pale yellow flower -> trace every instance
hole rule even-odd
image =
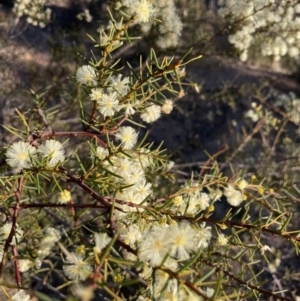
[[[68,203],[71,199],[71,195],[70,191],[66,190],[64,190],[60,192],[58,196],[58,203],[63,204],[64,204]]]

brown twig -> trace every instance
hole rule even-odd
[[[164,268],[160,267],[158,269],[167,273],[174,278],[178,280],[179,283],[182,283],[197,295],[202,297],[205,300],[209,300],[210,298],[205,294],[198,289],[194,284],[187,280],[179,276],[179,274],[167,268]]]
[[[32,278],[36,281],[40,282],[42,286],[43,286],[59,295],[59,297],[63,299],[64,301],[66,298],[67,297],[63,294],[57,289],[48,283],[44,281],[39,277],[35,275],[32,275],[31,278]]]
[[[240,152],[258,131],[260,130],[264,123],[264,121],[262,118],[256,125],[252,132],[245,138],[243,142],[232,154],[227,160],[227,162],[229,162]]]
[[[47,128],[49,132],[53,132],[51,127],[44,114],[42,109],[40,108],[39,107],[37,111],[38,113],[38,114],[42,119],[43,122]]]
[[[288,301],[292,301],[294,300],[286,297],[283,297],[267,290],[259,288],[258,286],[250,284],[250,283],[243,280],[231,273],[226,270],[227,269],[223,267],[215,264],[206,259],[203,259],[206,264],[216,269],[216,271],[223,272],[225,275],[243,285],[262,294],[264,294],[270,297],[275,297],[277,301],[278,300]]]
[[[283,133],[284,128],[285,128],[289,121],[287,118],[286,118],[282,124],[280,128],[277,133],[272,146],[271,151],[270,157],[271,155],[272,157],[273,152],[274,154],[275,148],[276,146],[282,133]]]
[[[15,202],[15,206],[11,209],[13,209],[12,222],[12,227],[7,239],[6,240],[4,246],[3,254],[2,259],[0,263],[0,275],[2,278],[2,273],[5,259],[7,255],[8,251],[9,248],[12,242],[16,232],[17,222],[17,218],[20,207],[21,193],[23,185],[23,180],[25,179],[21,176],[18,180],[18,185],[15,191],[15,197],[16,201]],[[21,285],[21,278],[18,264],[17,257],[14,258],[15,268],[15,274],[18,287],[19,286]],[[13,252],[15,251],[13,248]]]
[[[19,287],[21,286],[21,277],[19,268],[18,255],[17,249],[16,246],[12,245],[12,249],[13,259],[15,271],[15,277],[18,288]]]
[[[209,169],[207,167],[211,162],[215,161],[216,158],[223,153],[228,150],[228,146],[225,147],[225,148],[219,151],[213,155],[211,156],[210,157],[205,163],[201,169],[200,173],[199,174],[200,177],[204,175],[204,173],[208,171]]]
[[[59,170],[65,174],[71,181],[75,183],[79,186],[85,191],[89,194],[95,199],[103,205],[108,209],[112,207],[112,204],[110,203],[108,198],[100,196],[99,194],[94,191],[84,183],[82,179],[70,173],[63,167],[59,167]]]
[[[249,230],[255,230],[265,232],[275,236],[279,236],[286,239],[293,241],[299,244],[300,244],[300,238],[297,237],[286,232],[283,232],[278,230],[274,230],[270,229],[265,226],[258,225],[252,224],[247,224],[243,222],[237,222],[230,220],[222,220],[222,221],[205,217],[198,218],[194,217],[179,216],[171,215],[170,216],[171,218],[175,220],[191,220],[199,222],[206,222],[215,224],[219,224],[221,223],[229,226],[248,229]]]
[[[104,75],[105,74],[105,70],[108,63],[107,58],[110,53],[113,46],[114,42],[119,40],[122,33],[123,32],[125,32],[134,21],[135,20],[135,16],[133,15],[123,26],[121,29],[116,28],[116,30],[113,37],[112,38],[106,46],[102,47],[101,56],[102,56],[99,67],[99,74],[98,79],[100,84],[101,83]],[[89,125],[92,125],[96,117],[97,106],[97,102],[94,102],[94,103],[91,115],[89,121]]]
[[[98,137],[100,133],[93,132],[87,131],[75,131],[61,132],[57,132],[53,131],[51,132],[45,132],[41,134],[40,139],[45,139],[55,137],[72,137],[85,136],[94,138],[98,141],[97,142],[104,146],[107,144]]]

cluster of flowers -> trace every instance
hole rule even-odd
[[[266,97],[266,102],[270,102],[273,106],[283,114],[292,122],[299,124],[300,122],[300,100],[294,92],[287,93],[279,93],[276,91],[271,90]],[[265,128],[270,130],[272,128],[277,130],[280,123],[280,119],[274,116],[273,112],[264,108],[263,104],[257,104],[256,102],[252,102],[251,106],[252,108],[247,111],[245,115],[246,117],[250,118],[253,122],[257,122],[259,120],[264,119]]]
[[[214,190],[210,189],[209,193],[204,192],[200,187],[199,189],[199,183],[192,182],[187,184],[183,188],[184,193],[180,194],[173,198],[172,208],[170,208],[173,213],[179,215],[183,215],[194,216],[205,210],[209,208],[212,203],[219,200],[224,195],[228,203],[232,206],[239,206],[245,198],[243,191],[248,185],[247,181],[243,180],[240,180],[235,183],[230,183],[222,190],[218,188]],[[235,188],[236,185],[238,189]],[[213,212],[213,207],[211,209]]]
[[[250,109],[245,113],[245,117],[249,118],[252,122],[256,123],[260,120],[264,119],[264,128],[263,128],[266,132],[270,132],[273,129],[277,130],[279,129],[279,125],[281,121],[280,119],[276,117],[272,111],[267,109],[261,104],[257,104],[256,102],[252,102],[251,105],[251,109]]]
[[[33,146],[27,142],[19,141],[12,144],[8,149],[6,155],[7,159],[6,162],[13,168],[20,170],[25,168],[29,168],[35,165],[39,154],[43,160],[44,159],[49,167],[53,167],[59,163],[65,161],[65,156],[63,146],[60,142],[56,140],[50,139],[51,140],[46,140],[43,144],[38,147],[38,149]]]
[[[144,223],[142,225],[124,223],[118,222],[117,226],[120,239],[126,244],[137,251],[137,256],[123,249],[122,253],[126,260],[143,262],[142,266],[139,270],[139,276],[146,280],[149,285],[146,293],[149,298],[157,298],[157,300],[168,300],[171,295],[176,296],[181,295],[180,300],[192,300],[188,297],[198,297],[175,280],[169,280],[168,273],[163,271],[164,268],[168,269],[175,273],[180,269],[182,262],[188,260],[196,253],[208,247],[212,236],[211,231],[211,227],[207,226],[203,222],[200,226],[196,227],[187,222],[182,222],[178,223],[174,222],[170,225],[155,222],[151,223]],[[90,253],[88,258],[78,252],[67,253],[65,262],[63,266],[63,270],[66,276],[75,283],[86,280],[93,270],[93,258],[95,254],[100,254],[103,250],[111,242],[111,238],[105,233],[95,233],[94,238],[94,253]],[[220,234],[216,244],[223,246],[226,239],[224,235]],[[204,295],[212,296],[214,290],[208,287],[206,290],[202,290]],[[161,267],[161,269],[154,270],[155,267]]]
[[[145,105],[145,103],[138,100],[136,98],[128,101],[126,95],[130,90],[130,77],[124,77],[123,80],[121,75],[110,77],[108,85],[106,89],[101,88],[97,88],[97,72],[91,65],[85,65],[77,69],[76,78],[77,82],[92,88],[89,95],[91,100],[97,102],[99,112],[105,117],[113,117],[117,112],[121,112],[126,116],[132,116],[137,111],[141,111],[140,117],[144,122],[150,123],[155,121],[160,118],[162,113],[169,114],[173,108],[173,101],[167,99],[162,106],[156,105],[158,104]],[[131,130],[128,128],[123,130],[123,134],[119,134],[120,136],[129,135],[133,137],[135,136]],[[130,130],[132,134],[129,134]]]
[[[12,296],[12,300],[15,301],[30,301],[31,299],[30,295],[29,295],[22,289],[20,290],[15,294]]]
[[[148,223],[142,223],[142,225],[129,224],[125,220],[123,223],[118,221],[117,226],[120,239],[126,244],[137,251],[137,256],[123,249],[122,253],[126,260],[144,262],[138,275],[147,281],[148,285],[147,296],[153,298],[159,298],[156,300],[169,300],[169,295],[181,296],[180,300],[192,300],[188,298],[194,296],[192,292],[183,287],[178,281],[174,280],[169,281],[169,277],[167,272],[163,272],[164,268],[168,269],[175,273],[180,269],[181,263],[191,258],[196,253],[208,247],[212,236],[211,231],[211,227],[207,226],[203,223],[196,227],[187,222],[173,223],[169,225],[156,222]],[[89,259],[84,259],[84,256],[74,252],[67,254],[63,270],[66,276],[73,281],[84,280],[90,275],[93,269],[92,261],[93,253],[90,254]],[[101,253],[106,246],[111,242],[111,238],[105,233],[95,233],[94,238],[94,252]],[[227,238],[221,233],[216,242],[217,245],[224,246],[227,242]],[[208,296],[213,294],[213,289],[208,288],[202,292]],[[154,271],[155,267],[162,267]]]
[[[38,156],[40,154],[42,159],[46,160],[46,165],[51,168],[55,166],[59,163],[65,162],[65,152],[63,146],[60,142],[56,140],[51,139],[45,141],[38,149],[26,142],[19,141],[12,144],[8,149],[6,155],[7,159],[6,161],[12,168],[16,168],[17,170],[21,170],[25,168],[29,168],[34,166],[37,162]],[[64,204],[69,202],[71,199],[71,195],[70,191],[66,190],[61,190],[57,197],[58,203]]]
[[[100,146],[97,149],[97,158],[103,161],[100,163],[111,175],[110,180],[112,185],[121,188],[117,193],[115,197],[121,200],[125,200],[133,204],[138,205],[142,203],[148,196],[152,194],[151,184],[147,182],[145,173],[152,163],[151,154],[147,154],[148,150],[146,149],[141,149],[137,151],[126,151],[126,156],[121,153],[114,154],[109,160],[105,161],[104,159],[108,157],[108,151]],[[142,208],[132,206],[122,205],[121,206],[123,214],[128,212],[137,211],[142,211]],[[121,210],[116,212],[121,215]]]
[[[168,272],[164,272],[165,268],[175,273],[179,271],[183,264],[197,253],[207,248],[211,242],[212,236],[211,227],[203,223],[194,225],[185,220],[180,222],[171,219],[167,222],[166,216],[159,223],[155,220],[149,221],[141,220],[137,223],[132,223],[123,215],[118,215],[116,223],[116,231],[120,240],[134,250],[138,250],[136,254],[129,252],[126,248],[122,248],[122,255],[126,260],[142,262],[143,264],[138,275],[148,282],[148,288],[146,293],[147,297],[159,300],[171,300],[170,296],[180,296],[179,300],[199,300],[199,296],[195,295],[175,279],[171,280]],[[183,199],[189,199],[185,204],[178,204],[178,197],[174,197],[171,210],[175,210],[177,215],[183,215],[176,209],[185,207],[184,215],[190,216],[194,216],[205,210],[215,201],[219,200],[223,193],[220,189],[213,191],[209,194],[202,192],[197,182],[193,182],[184,186],[185,190],[193,191],[185,194]],[[67,257],[63,270],[67,277],[72,280],[85,280],[90,274],[92,270],[92,264],[90,259],[93,254],[91,253],[88,260],[81,255],[76,253],[70,253]],[[240,205],[243,200],[243,196],[242,192],[248,185],[247,181],[242,179],[224,189],[224,194],[231,205],[236,206]],[[94,252],[101,253],[106,246],[111,242],[111,238],[105,233],[95,233],[94,238]],[[222,233],[218,233],[214,243],[219,247],[226,246],[228,242],[228,238]],[[199,288],[203,295],[211,297],[215,291],[211,288]],[[154,269],[159,266],[161,269]],[[121,208],[126,211],[125,207]]]
[[[108,150],[101,146],[91,150],[91,157],[102,165],[111,175],[112,186],[119,187],[125,187],[114,194],[115,199],[126,200],[129,205],[116,205],[122,210],[114,215],[116,222],[116,232],[124,243],[137,251],[136,255],[129,252],[124,248],[122,252],[124,259],[142,262],[144,267],[140,270],[140,277],[144,278],[149,285],[147,292],[148,297],[166,300],[171,296],[181,296],[181,300],[189,300],[196,297],[176,280],[169,280],[169,274],[162,269],[167,269],[175,273],[179,271],[183,262],[190,259],[198,252],[208,247],[212,239],[211,227],[203,223],[199,225],[190,223],[186,221],[178,222],[171,220],[159,223],[155,220],[146,222],[142,220],[138,223],[130,223],[127,218],[127,214],[131,212],[142,212],[144,208],[132,204],[140,205],[152,195],[151,184],[146,181],[145,171],[153,163],[148,150],[144,149],[132,150],[137,141],[137,134],[132,127],[120,127],[115,136],[126,149],[127,157],[122,153],[109,154]],[[183,192],[172,199],[171,212],[179,216],[195,216],[209,209],[215,201],[220,200],[222,195],[226,196],[228,203],[234,206],[239,206],[243,200],[243,191],[249,184],[244,180],[239,180],[222,189],[210,190],[210,193],[203,192],[199,184],[194,181],[188,183],[182,188]],[[74,252],[68,252],[63,267],[64,274],[70,279],[76,282],[85,280],[93,271],[93,253],[89,254],[88,259],[82,254]],[[19,267],[21,272],[26,272],[33,268],[40,268],[43,259],[51,254],[51,250],[60,239],[61,235],[59,231],[53,228],[48,228],[41,242],[35,262],[29,259],[19,259]],[[106,233],[94,233],[94,252],[99,253],[110,243],[111,239]],[[16,161],[22,154],[27,157],[35,156],[37,152],[30,152],[32,146],[25,143],[27,151],[23,150],[16,158],[12,158],[12,153],[21,142],[16,142],[7,152],[7,161],[10,165],[12,159]],[[57,148],[52,147],[50,152],[46,146],[47,142],[52,144],[57,141],[47,140],[42,146],[42,154],[49,160]],[[228,239],[223,233],[219,233],[214,243],[218,246],[227,246]],[[63,204],[71,198],[70,191],[60,191],[59,199]],[[199,288],[207,296],[213,296],[213,289],[209,288],[205,289]],[[3,231],[3,239],[7,238],[11,229],[11,223]],[[14,238],[14,242],[20,242],[22,231],[18,229]],[[32,158],[26,160],[32,163]],[[54,165],[60,161],[53,161]],[[161,269],[154,270],[155,266]],[[17,164],[12,164],[14,168]],[[105,177],[105,173],[100,175]],[[85,249],[89,249],[88,244]]]
[[[268,96],[269,99],[275,99],[275,101],[273,101],[274,106],[278,107],[279,108],[283,108],[287,116],[291,121],[296,123],[300,123],[300,98],[293,92],[291,92],[287,94],[279,93],[275,91],[270,91],[269,95]]]
[[[122,0],[120,6],[124,6],[126,8],[126,12],[130,15],[137,14],[136,23],[141,25],[141,29],[145,34],[149,32],[152,26],[151,18],[155,18],[163,21],[158,25],[159,34],[156,40],[157,46],[163,49],[174,47],[178,46],[180,36],[182,31],[183,25],[180,18],[177,13],[175,5],[173,0],[152,0],[154,1],[146,0]]]
[[[0,229],[0,261],[2,260],[3,256],[4,245],[6,241],[9,236],[12,229],[12,223],[11,221],[7,221]],[[23,235],[23,231],[17,224],[16,227],[15,234],[11,242],[12,245],[18,245],[22,239]]]
[[[171,197],[166,207],[169,213],[175,215],[173,219],[164,215],[160,216],[162,220],[146,215],[148,219],[143,219],[139,213],[143,214],[145,210],[144,205],[148,205],[157,198],[153,197],[152,185],[147,180],[147,173],[157,162],[151,151],[137,145],[138,139],[138,133],[132,126],[119,126],[108,133],[108,142],[94,147],[90,144],[91,158],[94,163],[96,178],[99,182],[99,190],[105,181],[106,195],[117,201],[112,215],[116,228],[115,233],[94,233],[94,241],[88,240],[81,253],[79,245],[75,252],[70,252],[65,249],[65,261],[62,268],[63,273],[71,280],[78,284],[92,274],[94,266],[97,262],[97,254],[101,253],[111,243],[112,235],[116,235],[123,243],[122,250],[116,250],[124,259],[138,263],[141,267],[138,273],[148,284],[145,294],[148,298],[159,300],[170,300],[174,297],[184,300],[199,300],[199,297],[174,278],[170,280],[170,273],[178,273],[186,262],[211,245],[218,247],[227,246],[229,238],[216,229],[217,238],[213,238],[211,227],[203,223],[199,224],[190,222],[187,217],[193,217],[214,211],[213,203],[219,200],[223,194],[231,206],[239,206],[244,199],[243,190],[249,185],[244,179],[215,189],[210,188],[208,192],[203,191],[199,183],[193,181],[186,184],[175,196]],[[142,120],[146,122],[153,122],[161,116],[161,112],[169,113],[172,109],[173,105],[172,101],[166,100],[162,106],[154,104],[146,104],[145,97],[138,101],[138,94],[134,99],[129,96],[132,86],[130,77],[115,76],[111,75],[105,80],[105,85],[98,87],[98,71],[89,64],[78,68],[76,75],[77,82],[83,85],[90,100],[96,104],[100,115],[108,120],[115,118],[118,113],[127,117],[139,112]],[[11,167],[19,169],[29,168],[42,163],[51,168],[65,161],[65,156],[62,144],[55,140],[46,140],[36,147],[27,142],[16,142],[9,147],[6,153],[6,160]],[[49,227],[43,239],[35,261],[28,259],[20,259],[19,264],[22,273],[34,268],[39,269],[44,258],[50,255],[55,245],[61,238],[60,231]],[[62,190],[58,196],[58,203],[68,203],[71,199],[71,193],[67,190]],[[205,296],[210,297],[214,296],[214,289],[199,287],[197,289]],[[89,252],[93,245],[93,253]],[[113,135],[115,141],[110,141]],[[18,294],[24,294],[21,290]],[[131,218],[135,215],[136,219]]]
[[[110,156],[108,149],[98,145],[95,150],[91,149],[91,158],[98,160],[100,165],[110,174],[110,185],[116,185],[122,189],[117,191],[116,198],[138,205],[142,203],[146,198],[152,194],[151,184],[147,182],[145,172],[153,163],[149,149],[142,148],[135,150],[131,149],[137,144],[138,134],[131,126],[121,126],[115,134],[116,140],[121,142],[119,146],[126,150],[126,155],[121,152],[116,152]],[[16,142],[9,147],[6,154],[7,162],[11,167],[21,169],[30,167],[34,164],[36,153],[41,153],[48,166],[52,167],[65,160],[63,147],[61,143],[55,140],[47,140],[37,149],[26,142]],[[214,191],[209,194],[204,192],[194,183],[183,188],[189,193],[180,194],[174,197],[172,211],[176,214],[185,214],[194,215],[203,210],[207,209],[211,201],[218,200],[223,195],[221,190]],[[243,180],[237,183],[238,190],[235,189],[234,185],[230,184],[223,190],[229,204],[233,206],[239,206],[243,200],[243,194],[241,193],[247,186],[247,182]],[[62,190],[58,196],[58,202],[63,204],[71,201],[71,193],[67,190]],[[137,207],[132,206],[122,205],[123,212],[128,212],[137,211]],[[142,207],[138,209],[142,212]]]
[[[298,58],[300,51],[300,4],[294,0],[290,1],[282,0],[278,1],[274,0],[243,0],[239,1],[225,0],[218,0],[220,7],[218,11],[219,15],[227,18],[230,22],[234,31],[229,36],[229,42],[240,51],[240,60],[245,62],[248,58],[248,51],[251,46],[259,44],[263,56],[273,56],[276,61],[279,61],[283,56],[288,55],[292,58]]]
[[[51,10],[50,8],[44,9],[44,0],[16,0],[14,4],[13,11],[17,16],[18,17],[27,16],[27,22],[35,26],[40,26],[38,27],[44,28],[49,21],[51,17]]]
[[[137,255],[134,255],[125,251],[123,253],[125,259],[134,261],[138,260],[144,263],[140,271],[140,276],[147,281],[148,285],[147,294],[149,298],[153,298],[159,300],[169,300],[169,295],[181,296],[180,300],[191,300],[187,298],[192,294],[189,290],[183,289],[177,280],[170,280],[168,273],[163,271],[164,268],[168,269],[175,273],[181,268],[183,262],[190,259],[196,253],[208,247],[212,236],[211,231],[211,227],[207,226],[203,223],[198,226],[193,226],[187,222],[180,222],[178,223],[173,221],[171,224],[165,224],[154,222],[144,226],[137,226],[136,224],[128,225],[124,222],[123,224],[118,223],[120,235],[123,241],[133,248],[138,250]],[[161,267],[161,269],[154,270],[155,267]]]
[[[61,239],[61,235],[60,231],[52,227],[47,227],[44,232],[43,234],[43,238],[39,241],[39,247],[37,251],[37,255],[34,261],[29,259],[19,259],[18,261],[20,273],[21,272],[23,273],[28,271],[33,268],[39,269],[41,268],[43,259],[50,255],[55,244]]]
[[[50,255],[54,245],[60,240],[61,236],[60,232],[53,228],[49,227],[45,229],[43,237],[39,243],[39,248],[37,251],[37,255],[34,260],[26,259],[19,259],[18,262],[19,271],[22,273],[26,273],[33,268],[40,269],[42,264],[43,259]],[[3,254],[3,248],[6,240],[9,236],[12,229],[12,222],[6,222],[0,229],[0,261],[2,260]],[[19,290],[17,293],[12,296],[12,301],[29,301],[31,296],[23,290]],[[15,246],[20,244],[23,238],[23,230],[20,229],[18,225],[16,225],[16,229],[11,244]]]
[[[83,10],[84,11],[80,13],[76,16],[79,21],[84,20],[88,23],[92,22],[93,18],[90,13],[89,9],[87,8]]]

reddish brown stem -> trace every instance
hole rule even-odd
[[[20,177],[18,180],[18,184],[17,188],[15,192],[15,198],[16,200],[14,208],[13,206],[12,226],[11,230],[5,242],[4,247],[3,255],[2,259],[0,263],[0,274],[2,277],[2,273],[5,259],[7,255],[9,247],[11,244],[14,236],[16,232],[18,212],[20,208],[21,193],[23,184],[24,177]],[[21,280],[19,268],[17,263],[15,260],[15,269],[17,284],[19,286],[21,282]]]
[[[98,137],[100,134],[95,132],[83,131],[77,131],[61,132],[57,132],[53,131],[51,132],[44,132],[39,138],[43,139],[55,137],[71,137],[86,136],[95,138],[100,145],[106,146],[106,143],[103,141]]]
[[[18,253],[16,247],[17,246],[12,246],[12,253],[14,257],[13,262],[14,260],[15,273],[15,277],[18,288],[19,287],[21,286],[21,277],[19,267],[18,257]]]

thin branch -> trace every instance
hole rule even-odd
[[[55,137],[74,137],[83,136],[95,138],[100,144],[106,146],[106,142],[105,144],[98,136],[100,135],[100,133],[87,131],[74,131],[60,132],[52,131],[50,132],[45,132],[41,134],[40,139],[45,139]]]
[[[38,108],[37,113],[38,111],[38,115],[42,118],[43,123],[44,123],[48,130],[48,131],[52,133],[53,132],[51,127],[44,114],[42,109],[40,108]]]
[[[203,259],[206,264],[216,269],[216,271],[222,272],[230,278],[236,281],[240,284],[244,285],[246,287],[259,292],[259,293],[264,294],[270,297],[275,297],[277,301],[278,300],[288,301],[292,301],[294,300],[287,297],[283,297],[279,295],[264,289],[262,289],[257,286],[251,284],[241,279],[233,274],[229,272],[223,267],[222,266],[211,263],[209,260],[205,259]]]
[[[56,293],[57,295],[58,293],[58,296],[64,300],[66,299],[66,295],[63,294],[57,289],[51,285],[44,281],[39,277],[35,275],[34,274],[31,278],[35,280],[36,281],[40,282],[42,285],[43,286],[52,291]]]
[[[264,121],[262,118],[256,125],[252,132],[245,138],[243,142],[232,154],[227,160],[227,162],[230,162],[239,152],[243,150],[247,143],[249,143],[253,136],[260,130],[264,123]]]
[[[227,145],[225,148],[219,151],[215,154],[211,156],[208,160],[203,166],[199,174],[200,177],[204,175],[204,173],[208,170],[207,166],[211,164],[210,163],[215,161],[217,157],[228,150],[228,149]]]
[[[0,275],[2,278],[2,273],[4,264],[8,251],[8,250],[11,245],[16,232],[17,224],[17,218],[20,207],[21,193],[23,185],[23,180],[25,179],[21,176],[18,180],[18,185],[15,191],[15,197],[16,201],[15,202],[15,206],[11,209],[13,209],[12,223],[12,227],[7,239],[6,240],[4,246],[3,254],[2,259],[0,263]],[[14,260],[15,268],[15,273],[17,285],[20,286],[21,284],[21,278],[17,259],[15,256]]]

